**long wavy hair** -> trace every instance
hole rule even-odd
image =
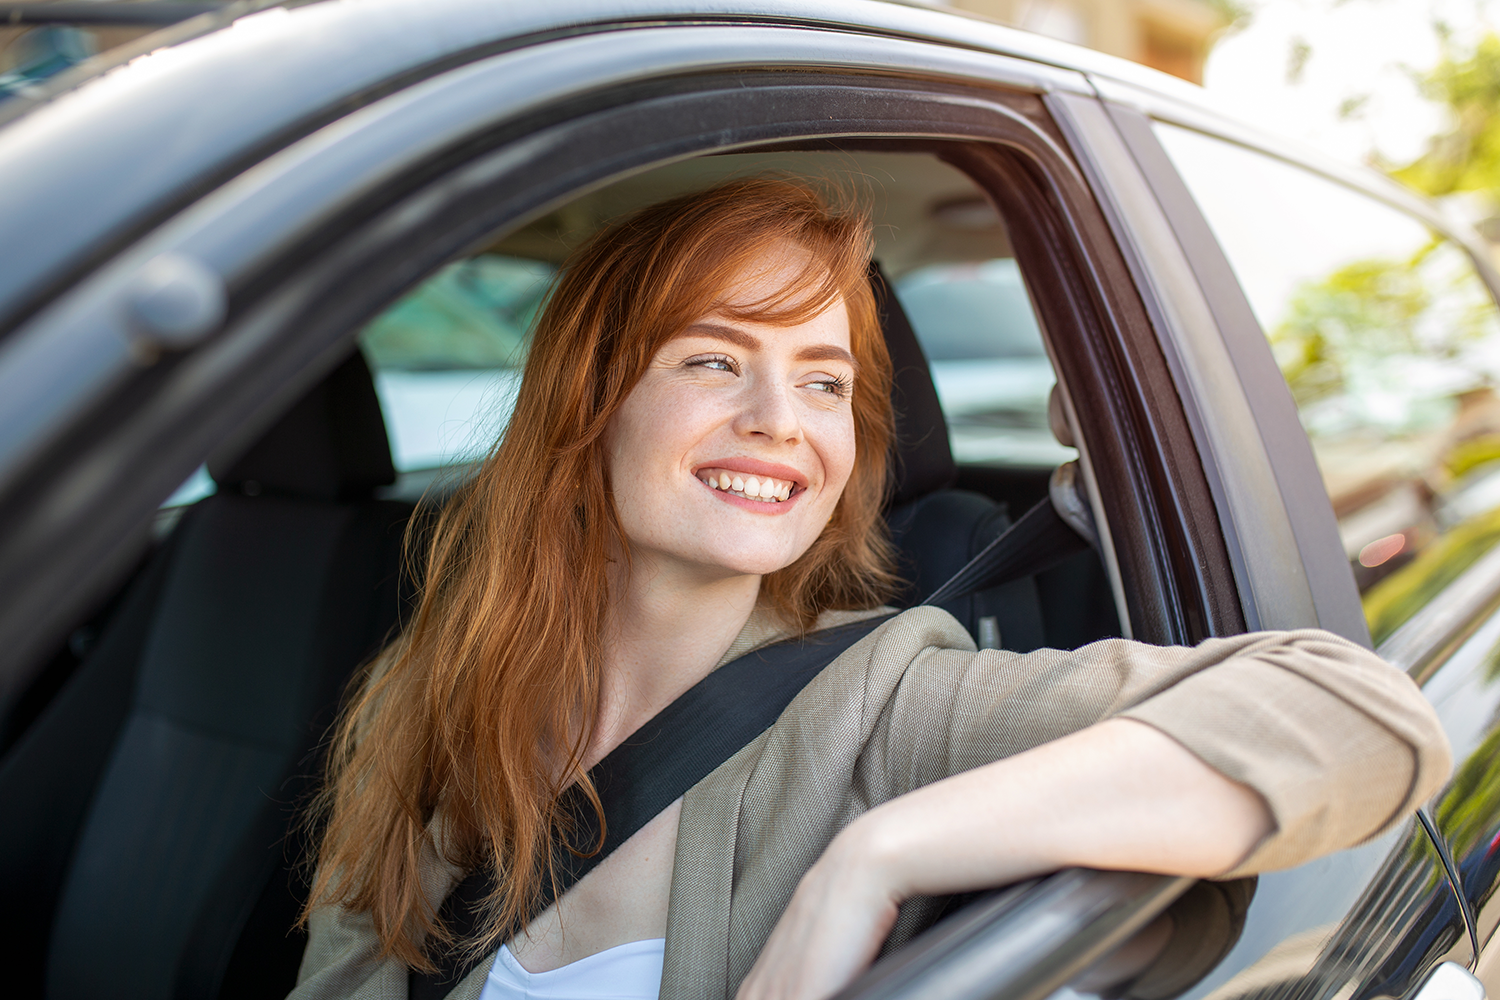
[[[762,579],[760,602],[796,630],[807,630],[823,610],[876,607],[893,589],[892,557],[881,514],[891,434],[890,366],[867,276],[873,237],[866,212],[830,206],[814,188],[790,180],[761,178],[736,181],[649,207],[602,229],[570,257],[537,324],[512,419],[477,473],[443,508],[424,536],[408,533],[409,554],[423,568],[419,605],[404,631],[374,662],[335,729],[324,790],[313,813],[325,823],[308,910],[334,904],[369,914],[384,951],[416,969],[431,970],[428,949],[453,939],[423,895],[418,862],[428,842],[462,868],[492,865],[498,877],[474,951],[486,950],[525,920],[552,872],[553,849],[571,830],[558,798],[574,782],[597,813],[599,802],[582,766],[599,708],[602,627],[610,601],[606,574],[612,553],[628,552],[607,476],[606,428],[661,347],[695,320],[716,309],[735,318],[790,325],[806,321],[843,298],[860,373],[851,400],[857,452],[850,478],[827,528],[800,559]],[[799,276],[761,301],[731,306],[724,298],[739,277],[766,256],[790,249],[806,262]]]

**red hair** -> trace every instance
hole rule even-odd
[[[849,315],[851,344],[860,372],[852,400],[857,453],[850,479],[828,526],[799,560],[763,578],[760,601],[802,631],[825,609],[878,607],[894,587],[891,553],[881,514],[891,434],[890,367],[868,278],[872,241],[869,220],[861,211],[834,211],[812,187],[786,180],[749,178],[652,206],[603,229],[571,256],[537,325],[512,421],[478,472],[441,511],[425,548],[425,586],[412,624],[385,652],[338,724],[319,812],[327,818],[309,907],[338,904],[370,915],[384,952],[420,969],[432,968],[424,946],[450,937],[421,896],[418,863],[434,815],[441,813],[443,852],[465,869],[491,864],[499,876],[477,952],[526,919],[550,871],[552,846],[569,831],[557,804],[561,791],[575,781],[599,808],[581,763],[599,709],[600,628],[608,609],[607,554],[627,550],[609,489],[604,435],[612,418],[665,342],[709,311],[781,325],[803,323],[842,298]],[[790,245],[805,252],[802,273],[763,301],[731,307],[722,298],[747,268]]]

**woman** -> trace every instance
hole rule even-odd
[[[333,755],[299,996],[405,996],[407,968],[423,968],[446,941],[436,911],[463,872],[488,865],[501,874],[477,948],[490,955],[453,995],[496,999],[547,986],[553,995],[657,995],[664,997],[827,997],[932,915],[931,897],[1075,865],[1217,877],[1286,866],[1358,842],[1400,820],[1438,788],[1451,764],[1442,731],[1412,683],[1361,648],[1320,631],[1249,635],[1170,650],[1112,639],[1074,652],[980,652],[945,612],[917,608],[886,622],[824,669],[770,729],[643,828],[541,915],[528,913],[567,825],[557,797],[631,733],[723,662],[780,637],[876,613],[895,583],[880,514],[890,436],[889,367],[868,283],[869,223],[857,213],[829,210],[811,189],[780,180],[745,180],[653,207],[602,231],[572,257],[538,326],[511,425],[476,477],[445,509],[431,537],[421,608],[345,715]]]

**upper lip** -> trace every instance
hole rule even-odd
[[[705,469],[720,469],[733,473],[789,481],[796,487],[807,487],[807,479],[803,473],[790,466],[743,457],[710,460],[698,464],[694,471],[695,476]]]

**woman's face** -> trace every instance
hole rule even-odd
[[[617,509],[634,558],[664,568],[670,564],[712,577],[739,574],[764,575],[792,563],[810,547],[830,519],[856,459],[851,399],[855,375],[846,307],[841,298],[819,315],[794,327],[732,319],[716,311],[701,316],[660,350],[613,420],[610,433],[609,472]],[[787,281],[786,265],[774,259],[742,276],[730,290],[730,304],[760,301]]]

